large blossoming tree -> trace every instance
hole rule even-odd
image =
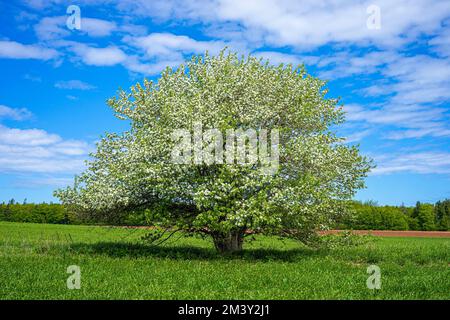
[[[191,233],[201,233],[211,237],[217,250],[224,252],[240,250],[245,236],[250,233],[258,232],[289,237],[308,243],[315,239],[317,230],[326,228],[346,212],[345,201],[353,196],[356,190],[364,186],[363,180],[371,166],[370,161],[359,154],[357,147],[348,145],[332,130],[344,122],[344,113],[337,100],[325,97],[324,82],[307,74],[303,66],[280,65],[274,66],[253,56],[243,57],[223,51],[217,56],[204,55],[196,56],[175,70],[167,68],[156,82],[146,81],[131,88],[130,92],[122,91],[108,103],[118,118],[130,122],[130,130],[120,134],[107,134],[98,144],[85,172],[76,179],[74,186],[56,191],[55,195],[81,217],[110,223],[119,221],[132,210],[145,210],[149,224],[175,232],[179,230]],[[278,166],[269,174],[261,170],[260,163],[209,163],[194,161],[186,163],[173,162],[173,151],[179,142],[172,138],[174,130],[181,129],[194,134],[194,126],[200,122],[203,130],[215,128],[224,134],[230,129],[279,131]]]

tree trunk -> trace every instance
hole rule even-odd
[[[215,247],[219,253],[229,253],[238,251],[242,250],[243,238],[243,231],[234,231],[227,234],[213,234],[212,236]]]

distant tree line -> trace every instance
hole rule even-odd
[[[66,208],[59,204],[52,203],[28,204],[25,199],[23,203],[19,203],[12,199],[9,202],[0,204],[0,220],[6,221],[19,222],[47,223],[54,224],[73,224],[77,222],[70,214]]]
[[[423,203],[417,202],[415,207],[397,206],[380,206],[373,202],[352,202],[351,206],[353,214],[339,223],[337,226],[340,229],[369,230],[421,230],[425,231],[442,230],[450,230],[450,199],[439,201],[435,204]]]
[[[22,202],[18,202],[14,199],[12,199],[7,202],[0,203],[0,221],[21,222],[39,223],[60,224],[100,224],[96,221],[90,220],[81,220],[72,212],[66,207],[57,203],[27,203],[26,199]],[[145,212],[142,211],[130,213],[121,221],[117,224],[128,225],[146,225]]]
[[[376,203],[371,201],[362,203],[355,201],[350,203],[351,210],[353,214],[338,223],[335,228],[343,229],[366,230],[423,230],[427,231],[438,230],[450,230],[450,198],[433,204],[417,202],[415,207],[397,206],[381,206]],[[63,205],[52,203],[28,204],[25,199],[21,204],[12,199],[6,203],[0,203],[0,220],[4,221],[61,224],[79,224],[84,223],[95,224],[95,221],[80,221],[68,210]],[[118,224],[126,225],[145,225],[147,215],[145,211],[131,213]]]

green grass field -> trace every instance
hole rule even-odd
[[[303,247],[292,241],[283,241],[276,238],[259,236],[257,240],[246,244],[242,253],[225,257],[216,254],[210,242],[202,239],[184,237],[161,247],[153,247],[143,244],[139,239],[145,230],[102,227],[50,225],[0,222],[0,299],[450,299],[450,239],[428,238],[373,238],[359,247],[346,247],[337,249],[315,250]],[[366,286],[367,275],[366,270],[371,263],[381,267],[381,290],[369,290]],[[78,265],[81,269],[81,290],[68,290],[66,284],[67,275],[66,270],[69,265]]]

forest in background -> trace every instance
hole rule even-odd
[[[336,229],[371,230],[422,230],[426,231],[439,230],[450,230],[450,199],[436,202],[435,204],[417,202],[416,206],[411,207],[403,206],[382,206],[372,201],[364,202],[352,201],[350,205],[353,211],[352,215],[343,219],[336,224]],[[60,204],[52,203],[26,203],[26,199],[21,204],[12,199],[11,200],[0,204],[0,221],[41,223],[62,224],[97,224],[96,221],[80,221],[66,208]],[[149,225],[147,215],[145,211],[137,211],[129,214],[124,220],[119,223],[122,225]]]

